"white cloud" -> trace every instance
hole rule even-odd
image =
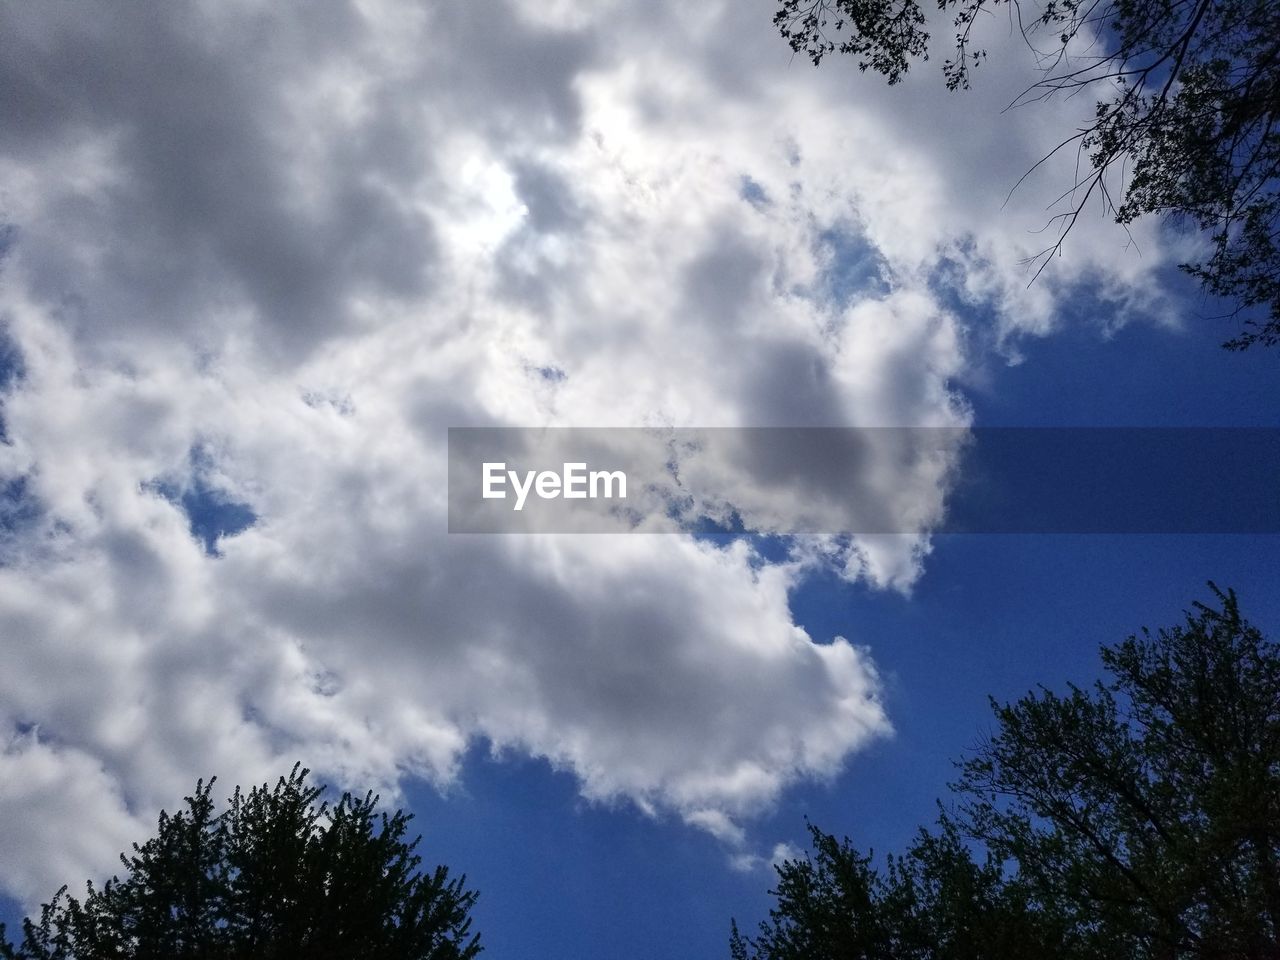
[[[807,543],[787,564],[678,537],[450,537],[444,533],[445,427],[461,425],[957,425],[970,417],[951,384],[965,370],[966,328],[930,283],[948,256],[960,291],[996,310],[1001,331],[1046,328],[1063,285],[1088,276],[1141,298],[1160,247],[1144,236],[1145,261],[1124,257],[1116,232],[1084,224],[1074,260],[1029,292],[1021,266],[1044,211],[998,202],[1043,143],[1044,115],[997,116],[991,108],[1022,80],[1011,72],[955,110],[932,77],[889,91],[835,62],[819,73],[792,62],[763,10],[744,5],[419,5],[334,2],[295,15],[279,4],[132,5],[103,18],[57,3],[14,7],[0,45],[3,218],[16,225],[0,298],[24,371],[6,399],[0,465],[41,509],[5,534],[0,596],[7,669],[0,675],[0,731],[28,730],[2,756],[0,840],[10,890],[31,898],[102,868],[201,775],[267,780],[299,758],[343,784],[393,786],[407,773],[447,782],[477,740],[537,755],[577,775],[588,798],[630,800],[741,844],[744,821],[801,778],[831,776],[859,746],[890,731],[870,653],[841,640],[820,646],[791,622],[787,590],[813,561],[904,591],[921,574],[925,537]],[[209,557],[157,480],[191,490],[197,468],[206,484],[252,509],[258,521]],[[927,471],[903,483],[936,495],[937,476]]]
[[[7,879],[5,892],[31,903],[49,899],[55,889],[47,885],[52,878],[70,879],[83,873],[87,864],[100,868],[115,862],[120,852],[119,838],[144,835],[149,825],[125,812],[118,781],[92,757],[76,749],[60,749],[41,743],[35,730],[24,735],[12,737],[0,752],[0,807],[6,814],[0,830],[0,846],[7,862],[20,865]]]
[[[746,873],[757,871],[771,871],[787,861],[800,859],[805,855],[804,851],[787,842],[777,842],[767,856],[750,852],[741,852],[730,855],[729,862],[731,868],[739,872]]]

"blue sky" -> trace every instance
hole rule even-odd
[[[1005,199],[1060,126],[1089,116],[1087,98],[1042,111],[1001,109],[1034,75],[1014,44],[968,94],[947,98],[929,64],[892,89],[835,60],[818,72],[792,59],[761,8],[653,3],[445,5],[325,0],[302,15],[281,4],[131,6],[114,18],[83,18],[65,4],[12,7],[0,44],[3,218],[0,306],[5,332],[0,537],[0,915],[12,919],[65,884],[104,874],[202,775],[240,784],[273,779],[300,758],[333,786],[377,790],[418,814],[425,856],[466,874],[482,895],[476,918],[493,957],[725,957],[729,917],[749,926],[767,911],[771,855],[805,844],[804,818],[880,852],[901,847],[932,814],[957,758],[988,722],[987,699],[1097,677],[1097,646],[1177,620],[1210,580],[1236,588],[1255,623],[1279,631],[1278,536],[942,535],[772,546],[760,555],[693,536],[450,536],[445,532],[445,433],[453,426],[1041,426],[1280,427],[1275,352],[1226,353],[1217,344],[1235,333],[1173,268],[1194,242],[1143,220],[1128,238],[1100,215],[1082,218],[1060,258],[1029,288],[1026,265],[1069,157]],[[937,475],[905,471],[894,482],[930,500],[947,492]],[[741,508],[745,528],[770,532],[767,510]]]

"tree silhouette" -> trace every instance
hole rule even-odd
[[[420,838],[406,840],[411,814],[377,812],[378,798],[370,793],[361,800],[345,793],[335,805],[321,800],[323,789],[305,782],[309,771],[297,765],[271,789],[265,784],[243,794],[238,787],[225,810],[217,814],[211,795],[214,780],[200,782],[179,813],[160,815],[157,835],[120,858],[126,873],[97,887],[89,881],[83,902],[67,895],[65,886],[42,909],[39,921],[26,920],[22,945],[10,946],[0,933],[0,955],[15,960],[103,960],[117,957],[132,960],[353,960],[469,960],[480,952],[479,937],[470,933],[470,911],[478,896],[441,866],[423,873],[415,850]]]
[[[1044,689],[995,710],[997,729],[960,763],[953,803],[902,857],[889,857],[882,872],[849,844],[812,827],[814,856],[780,865],[772,915],[751,938],[734,929],[731,944],[734,960],[823,960],[864,958],[952,960],[1011,957],[1158,960],[1258,960],[1280,956],[1280,650],[1241,617],[1235,594],[1215,591],[1219,606],[1196,605],[1183,626],[1135,636],[1101,653],[1110,681],[1058,695]]]
[[[1182,265],[1208,292],[1235,302],[1234,315],[1244,318],[1241,334],[1223,345],[1231,349],[1280,344],[1280,6],[1270,0],[1047,0],[1025,21],[1019,0],[938,0],[939,9],[953,14],[956,53],[942,66],[949,89],[964,88],[987,54],[970,43],[976,18],[1006,2],[1044,70],[1043,77],[1014,102],[1020,104],[1076,92],[1101,93],[1092,123],[1065,136],[1049,155],[1074,145],[1084,174],[1070,184],[1061,196],[1068,208],[1053,218],[1058,228],[1056,241],[1031,258],[1039,275],[1093,196],[1123,225],[1147,213],[1192,223],[1211,240],[1208,257]],[[927,58],[926,19],[918,0],[782,0],[774,20],[794,51],[806,53],[817,65],[829,52],[853,55],[860,69],[881,72],[890,84],[898,82],[913,60]]]

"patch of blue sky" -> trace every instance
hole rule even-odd
[[[38,499],[31,492],[28,477],[21,475],[8,477],[0,477],[0,567],[7,566],[14,557],[21,554],[20,544],[24,541],[24,535],[34,527],[42,514],[42,508]]]
[[[0,893],[0,924],[5,928],[5,932],[10,940],[20,938],[21,926],[25,913],[19,901],[8,895]]]
[[[728,518],[718,519],[704,516],[699,518],[686,529],[695,540],[714,544],[719,547],[724,548],[737,541],[744,541],[751,547],[753,554],[753,564],[757,566],[785,562],[791,555],[791,548],[796,538],[788,535],[766,534],[750,530],[745,527],[739,514],[735,510]]]
[[[190,452],[191,471],[188,482],[180,483],[168,478],[160,478],[145,484],[148,488],[180,508],[187,516],[192,536],[201,542],[209,556],[219,556],[218,544],[221,539],[241,533],[256,522],[257,516],[248,504],[236,500],[209,480],[213,465],[210,453],[200,446]]]
[[[817,236],[826,265],[821,274],[821,293],[837,304],[842,305],[858,298],[881,296],[889,292],[890,286],[887,265],[873,244],[853,224],[825,230]]]
[[[38,514],[37,504],[29,489],[28,479],[25,475],[0,479],[0,532],[13,533]]]
[[[4,415],[4,398],[23,376],[23,358],[19,347],[0,324],[0,443],[9,443],[10,439],[7,432],[7,424]],[[0,252],[0,260],[4,257]]]
[[[1066,306],[1061,326],[1049,337],[1022,337],[1015,345],[1023,360],[1012,366],[993,353],[985,358],[986,367],[965,386],[978,426],[1163,427],[1280,427],[1280,406],[1277,402],[1276,355],[1260,348],[1234,354],[1218,345],[1239,333],[1238,323],[1221,317],[1219,309],[1192,295],[1177,302],[1176,330],[1140,320],[1116,327],[1103,306],[1083,292]]]
[[[568,375],[564,370],[559,367],[552,365],[548,365],[535,368],[535,372],[543,379],[549,382],[558,383],[565,381]]]
[[[749,176],[743,175],[740,181],[739,194],[741,198],[757,209],[761,209],[769,205],[770,200],[763,186]]]
[[[474,916],[488,955],[534,960],[546,957],[644,957],[648,960],[682,960],[689,957],[728,957],[729,918],[762,916],[768,905],[769,872],[738,873],[727,868],[725,850],[710,834],[691,829],[672,816],[646,817],[629,804],[583,802],[574,776],[541,758],[522,757],[517,751],[494,751],[489,743],[479,739],[462,760],[458,789],[442,792],[419,780],[406,784],[406,800],[419,818],[414,826],[424,834],[421,849],[425,863],[442,862],[463,871],[481,894]]]

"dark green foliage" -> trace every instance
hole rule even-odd
[[[997,728],[960,767],[953,808],[901,858],[890,857],[882,874],[848,845],[814,829],[814,858],[779,867],[778,904],[756,938],[733,935],[734,960],[1015,957],[1148,960],[1258,960],[1280,956],[1280,650],[1241,617],[1235,595],[1216,591],[1219,607],[1196,605],[1183,626],[1132,637],[1101,654],[1111,681],[1060,695],[1044,690],[995,709]]]
[[[216,814],[210,794],[214,781],[200,783],[180,813],[161,813],[157,835],[121,858],[126,873],[97,889],[90,881],[83,902],[67,895],[65,887],[43,908],[39,922],[26,921],[24,943],[17,949],[0,942],[0,955],[15,960],[97,960],[114,957],[135,960],[359,960],[469,960],[480,952],[478,936],[470,934],[469,915],[477,895],[465,888],[465,878],[450,880],[444,867],[421,873],[416,839],[406,841],[410,814],[376,812],[377,798],[370,794],[359,800],[346,793],[334,806],[320,800],[322,789],[305,783],[308,771],[297,766],[270,790],[265,784],[244,794],[237,788],[226,811]]]
[[[1232,300],[1244,321],[1239,335],[1224,345],[1232,349],[1280,344],[1280,6],[1272,0],[1047,0],[1024,30],[1038,48],[1056,47],[1042,80],[1018,99],[1023,103],[1094,86],[1115,92],[1097,103],[1094,123],[1065,137],[1053,152],[1075,144],[1091,172],[1069,186],[1070,209],[1054,218],[1060,228],[1057,241],[1034,258],[1042,271],[1089,200],[1096,195],[1121,224],[1147,213],[1166,216],[1200,228],[1210,240],[1210,256],[1182,266],[1210,293]],[[896,84],[914,58],[926,58],[929,37],[919,0],[783,0],[774,20],[794,50],[806,53],[816,64],[833,51],[857,56],[859,69],[874,69]],[[943,67],[949,89],[965,88],[986,53],[969,45],[971,28],[979,14],[1011,1],[1019,25],[1026,23],[1018,0],[938,0],[939,9],[953,13],[956,53]],[[1067,46],[1085,30],[1100,40],[1075,57]]]
[[[975,862],[954,823],[944,817],[936,833],[923,832],[903,857],[888,856],[883,873],[871,866],[872,855],[860,855],[845,838],[842,842],[810,825],[814,855],[804,860],[788,861],[778,867],[777,904],[755,937],[745,937],[734,925],[731,937],[732,960],[982,960],[1007,957],[1052,958],[1066,956],[1070,935],[1055,912],[1038,907],[1027,887],[1006,877],[996,860]]]
[[[896,84],[908,69],[911,58],[927,58],[928,33],[924,29],[925,17],[916,0],[834,0],[784,0],[773,20],[794,51],[806,53],[816,66],[827,53],[836,52],[858,56],[858,68],[865,72],[869,67],[886,76],[890,84]]]
[[[1102,654],[1112,682],[1060,696],[1045,692],[996,709],[999,729],[962,768],[963,814],[972,833],[1002,856],[1016,858],[1022,874],[1063,908],[1078,926],[1097,926],[1100,945],[1117,954],[1136,957],[1275,957],[1280,947],[1280,650],[1241,618],[1234,594],[1218,594],[1221,610],[1198,605],[1184,627],[1136,636]]]

